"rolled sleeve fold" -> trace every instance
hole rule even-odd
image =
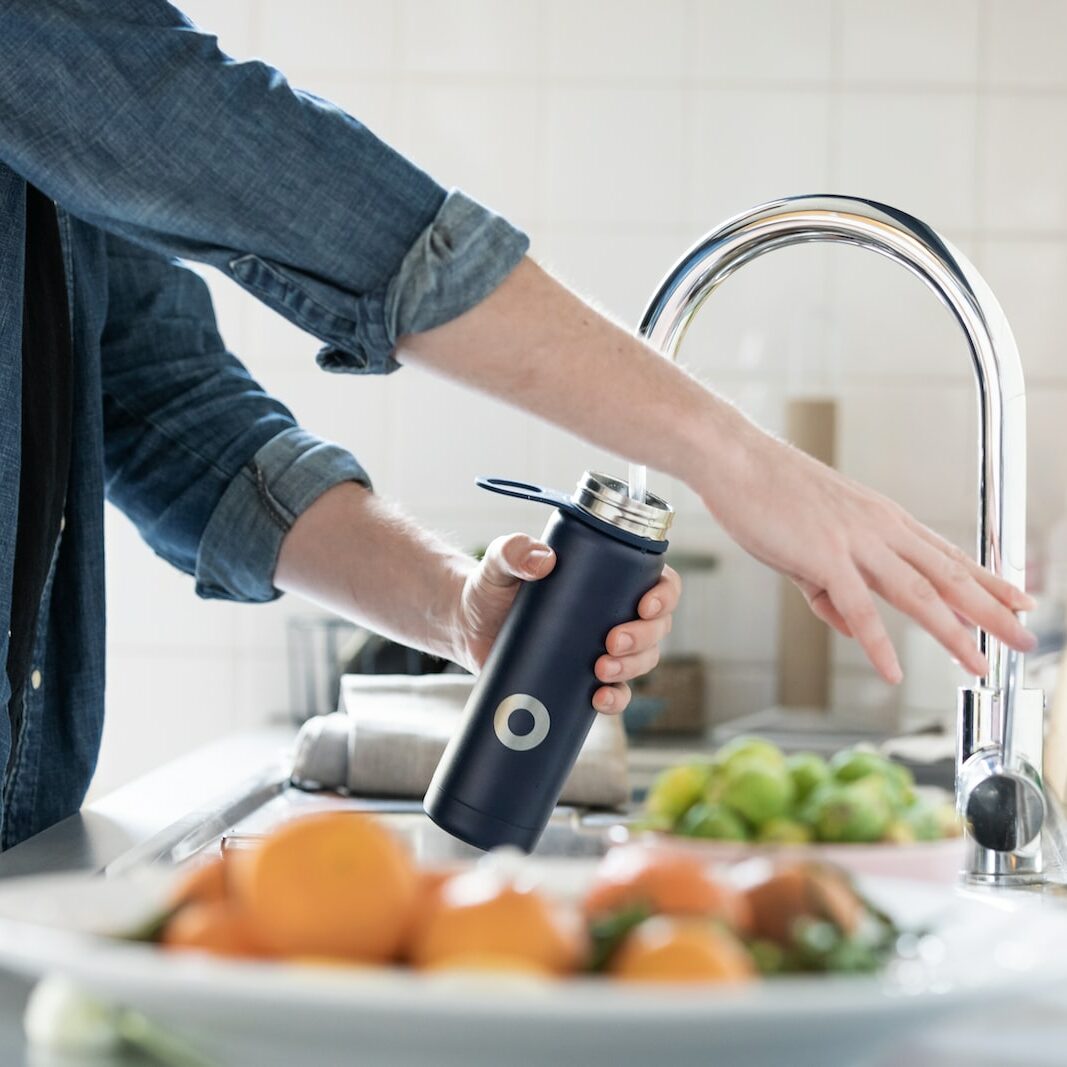
[[[347,373],[389,373],[400,367],[393,353],[402,335],[425,331],[459,316],[489,295],[519,263],[529,247],[529,238],[512,224],[455,188],[449,192],[432,223],[423,230],[403,259],[399,269],[380,298],[365,301],[357,330],[358,342],[354,349],[328,346],[317,355],[320,366],[329,371]]]
[[[256,602],[270,601],[280,595],[272,581],[283,539],[299,515],[331,487],[350,480],[372,487],[367,473],[349,452],[296,426],[277,435],[260,448],[229,485],[217,504],[201,539],[196,568],[196,590],[201,597]]]

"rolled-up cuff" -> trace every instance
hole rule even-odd
[[[318,362],[324,369],[337,372],[365,373],[369,370],[387,374],[400,366],[392,352],[401,336],[428,330],[459,316],[486,298],[520,262],[530,245],[527,236],[503,218],[457,190],[450,191],[432,223],[424,229],[405,256],[399,270],[389,284],[381,308],[382,315],[376,347],[378,357],[369,361],[355,358],[351,352],[330,345],[319,353]],[[382,359],[383,339],[389,354]]]
[[[272,582],[282,542],[298,516],[327,490],[342,482],[354,481],[371,488],[370,479],[358,461],[343,448],[322,440],[296,426],[280,433],[260,448],[229,485],[215,508],[201,538],[196,565],[196,591],[201,597],[253,602],[266,602],[281,595]]]

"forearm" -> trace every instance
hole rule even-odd
[[[700,492],[709,473],[707,459],[714,454],[717,465],[742,465],[745,460],[744,439],[756,429],[732,406],[621,327],[601,315],[527,258],[486,300],[463,315],[435,329],[401,338],[400,361],[421,365],[515,404],[630,460],[640,462],[680,478]]]
[[[476,562],[422,529],[364,487],[348,482],[326,492],[297,519],[282,543],[274,580],[278,589],[298,594],[344,617],[402,643],[452,660],[457,656],[456,612],[465,578]]]

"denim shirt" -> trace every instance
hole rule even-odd
[[[282,539],[298,515],[332,484],[369,478],[351,454],[300,429],[284,405],[263,391],[220,340],[206,286],[180,259],[210,263],[323,344],[317,362],[331,372],[382,373],[394,370],[396,338],[446,322],[483,299],[514,268],[528,245],[520,231],[457,191],[446,190],[329,102],[292,90],[280,73],[260,61],[235,62],[164,0],[0,0],[0,663],[6,662],[19,475],[24,199],[27,180],[57,201],[75,353],[73,456],[64,525],[39,617],[32,674],[22,707],[0,712],[0,765],[6,768],[0,800],[0,842],[6,848],[78,809],[92,776],[101,736],[104,684],[103,504],[105,495],[130,516],[154,551],[194,578],[198,595],[256,602],[278,596],[271,580]],[[9,680],[0,671],[0,710],[10,702]]]

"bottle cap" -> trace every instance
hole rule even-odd
[[[662,499],[651,493],[646,493],[645,502],[640,502],[630,497],[626,483],[607,475],[586,471],[579,480],[572,498],[575,505],[587,513],[618,528],[653,541],[665,541],[673,518],[673,509]]]

